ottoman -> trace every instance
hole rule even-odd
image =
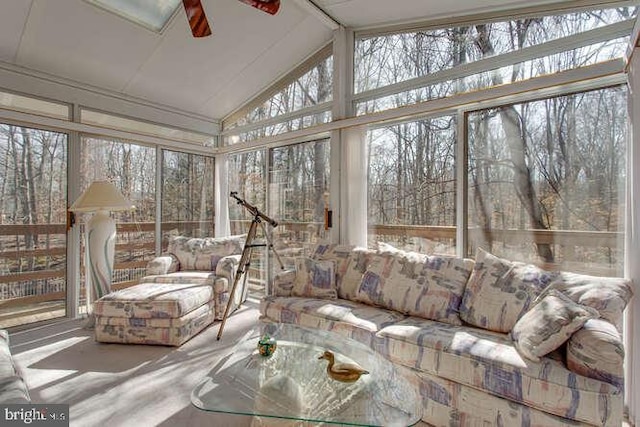
[[[189,283],[182,284],[160,283],[142,283],[137,285],[107,294],[94,302],[94,313],[96,317],[95,337],[98,342],[179,346],[194,336],[215,320],[214,294],[213,287],[205,284]]]

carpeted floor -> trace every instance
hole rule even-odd
[[[192,390],[241,337],[259,322],[258,300],[250,298],[238,311],[228,318],[220,341],[216,340],[220,322],[215,323],[179,348],[141,345],[105,344],[95,342],[92,330],[84,329],[82,320],[67,320],[11,334],[10,339],[15,361],[24,374],[34,403],[62,403],[70,405],[70,425],[81,427],[161,426],[208,427],[250,427],[252,419],[248,416],[213,413],[200,410],[191,405],[190,396]],[[427,424],[417,423],[422,427]]]
[[[64,403],[70,405],[70,426],[118,426],[219,426],[242,427],[251,425],[251,418],[247,416],[208,413],[193,407],[190,401],[191,390],[213,367],[216,361],[225,354],[233,344],[258,322],[258,303],[254,300],[246,303],[227,320],[221,340],[216,340],[220,322],[215,323],[179,348],[141,345],[103,344],[94,341],[93,331],[82,328],[83,320],[67,320],[25,331],[12,333],[10,337],[12,350],[18,367],[23,371],[34,403]]]

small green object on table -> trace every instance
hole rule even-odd
[[[266,334],[259,339],[257,348],[260,355],[264,357],[269,357],[275,352],[277,345],[276,339],[271,337],[267,334]]]

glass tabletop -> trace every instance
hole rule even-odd
[[[194,389],[191,396],[192,403],[198,408],[209,411],[335,424],[377,426],[409,426],[418,422],[422,414],[422,403],[415,388],[398,372],[393,364],[366,346],[352,339],[326,331],[305,328],[294,325],[265,323],[250,331],[228,355],[224,356],[207,376]],[[341,382],[330,377],[327,371],[328,361],[319,357],[327,350],[334,354],[336,366],[340,364],[356,364],[368,372],[354,382]],[[271,356],[261,356],[258,350],[258,341],[266,334],[276,340],[276,349]]]

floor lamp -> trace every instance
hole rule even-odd
[[[115,248],[116,224],[108,212],[113,211],[131,210],[135,208],[121,193],[113,184],[107,181],[94,181],[87,189],[72,205],[69,210],[73,212],[86,213],[94,213],[85,228],[86,245],[88,256],[89,278],[93,292],[93,298],[87,298],[91,302],[111,292],[111,287]],[[93,313],[91,313],[88,327],[93,325]]]

